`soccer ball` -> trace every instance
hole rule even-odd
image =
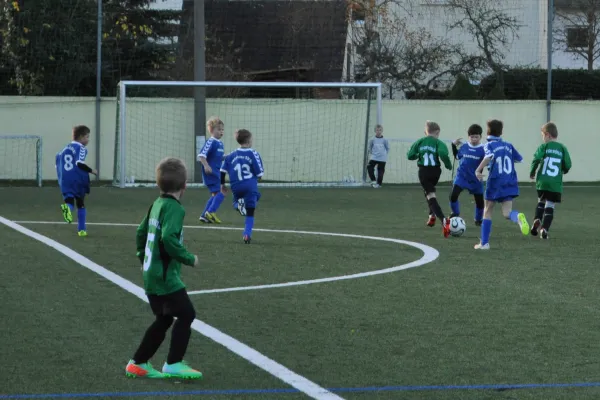
[[[466,230],[466,225],[464,220],[460,217],[454,217],[450,219],[450,234],[455,237],[459,237],[463,235]]]

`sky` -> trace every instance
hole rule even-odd
[[[150,5],[151,8],[156,9],[181,9],[182,7],[182,1],[184,0],[153,0]]]

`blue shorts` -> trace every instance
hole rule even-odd
[[[65,184],[61,185],[61,192],[63,196],[63,199],[72,198],[84,198],[86,194],[90,194],[90,185],[88,179],[88,183],[75,183]]]
[[[470,194],[475,195],[480,195],[484,193],[483,187],[483,183],[475,178],[475,181],[458,176],[454,179],[454,185],[458,186],[465,190],[468,190]]]
[[[244,198],[245,208],[256,208],[256,206],[261,197],[260,193],[256,187],[248,187],[244,185],[233,187],[231,188],[233,196],[234,206],[240,198]]]
[[[220,181],[220,177],[216,177],[215,175],[205,175],[203,172],[202,176],[204,185],[208,188],[211,193],[215,193],[220,191],[220,187],[221,185]]]
[[[488,181],[486,187],[484,199],[488,201],[492,201],[501,203],[502,202],[510,201],[519,196],[519,190],[518,183],[497,183],[492,181]]]

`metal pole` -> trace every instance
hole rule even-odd
[[[551,120],[551,106],[552,84],[552,59],[553,37],[553,30],[554,8],[554,0],[548,0],[548,8],[547,15],[548,15],[547,28],[547,87],[546,106],[547,122]]]
[[[101,111],[101,87],[102,43],[102,20],[103,22],[102,13],[102,0],[97,0],[97,48],[96,83],[95,117],[95,126],[94,133],[96,150],[95,148],[96,167],[96,171],[100,172],[100,153],[101,155],[100,147]],[[100,178],[99,173],[96,177],[97,182]]]
[[[200,147],[204,142],[206,138],[206,88],[202,86],[194,86],[194,135],[195,151],[194,155],[195,165],[193,182],[197,183],[202,181],[201,164],[196,158],[201,149]],[[204,0],[194,0],[194,81],[205,81],[205,19]]]
[[[368,173],[367,169],[368,157],[368,145],[370,129],[371,121],[370,122],[371,109],[371,105],[372,89],[368,89],[367,104],[367,109],[366,122],[364,144],[363,142],[364,147],[363,156],[363,180],[362,178],[363,184],[367,182]]]

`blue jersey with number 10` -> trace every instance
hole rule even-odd
[[[87,148],[78,142],[74,141],[69,144],[60,152],[56,156],[55,162],[59,186],[64,197],[82,197],[90,192],[90,182],[89,173],[78,167],[78,163],[84,163],[88,152]]]
[[[498,201],[499,202],[506,201],[519,196],[519,191],[517,174],[515,168],[515,163],[522,162],[523,158],[514,147],[511,143],[504,141],[500,138],[490,136],[484,147],[485,154],[485,158],[491,158],[488,165],[489,175],[486,187],[485,196],[486,200]]]

